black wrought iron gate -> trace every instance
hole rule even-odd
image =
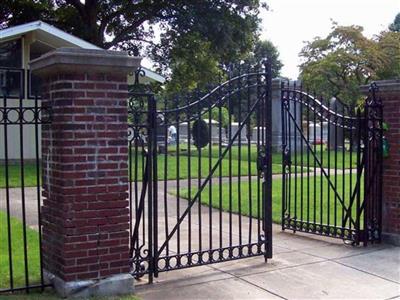
[[[136,90],[132,94],[129,103],[130,145],[130,196],[132,217],[131,232],[131,253],[132,273],[138,278],[148,273],[150,281],[161,272],[255,256],[264,256],[266,260],[272,256],[271,175],[271,115],[271,74],[269,64],[261,66],[247,67],[240,66],[230,68],[226,73],[226,81],[214,88],[169,98],[157,99],[154,95]]]
[[[365,245],[369,242],[380,241],[381,233],[382,157],[382,105],[376,94],[377,86],[371,85],[370,94],[360,109],[353,110],[336,99],[325,101],[310,94],[294,83],[283,85],[281,90],[282,112],[282,159],[283,163],[282,176],[282,230],[286,229],[339,238],[358,244],[362,241]]]

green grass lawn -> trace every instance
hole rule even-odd
[[[324,145],[316,145],[314,150],[314,145],[312,148],[323,167],[328,167],[328,164],[332,169],[335,165],[335,158],[336,160],[336,164],[338,168],[350,168],[350,166],[356,167],[357,161],[357,154],[339,150],[337,152],[333,150],[327,151]],[[250,152],[247,144],[243,144],[240,148],[237,146],[232,146],[231,150],[227,152],[227,158],[230,151],[232,159],[239,160],[237,159],[246,160],[257,161],[257,149],[256,145],[250,145]],[[307,167],[307,157],[311,168],[316,164],[314,156],[310,152],[305,149],[302,151],[298,150],[297,153],[292,153],[291,157],[293,165],[297,159],[296,165],[300,166],[303,162],[303,167]],[[222,153],[226,148],[213,145],[210,151],[209,147],[206,147],[201,150],[201,156],[218,158],[221,150]],[[282,152],[276,152],[272,154],[272,162],[275,164],[282,164]],[[182,144],[179,146],[180,154],[187,156],[189,153],[187,145]],[[191,155],[195,157],[199,155],[198,150],[193,146],[191,146]],[[173,146],[168,146],[168,153],[177,153],[177,148]]]
[[[14,283],[14,287],[23,286],[25,285],[25,272],[24,255],[23,232],[23,224],[17,219],[11,216],[11,246],[12,260],[11,260],[13,272],[12,278]],[[6,289],[10,287],[10,277],[9,264],[10,262],[8,245],[9,243],[7,231],[7,220],[5,212],[0,211],[0,289]],[[39,243],[39,237],[38,232],[30,228],[26,228],[27,247],[28,259],[28,267],[29,283],[40,283],[40,266]]]
[[[310,190],[310,202],[307,204],[307,192],[305,184],[302,191],[299,182],[296,187],[297,198],[300,199],[303,193],[303,208],[299,200],[295,204],[293,194],[295,191],[293,178],[290,189],[292,194],[290,208],[292,217],[296,214],[299,219],[301,218],[301,212],[303,212],[303,219],[307,220],[307,211],[310,215],[310,221],[314,221],[314,216],[313,212],[315,211],[315,218],[317,223],[321,222],[321,216],[323,224],[334,223],[335,217],[339,225],[342,217],[342,207],[338,200],[336,207],[336,217],[335,214],[335,198],[333,189],[331,187],[328,198],[328,187],[326,178],[315,176],[316,186],[315,191],[311,185]],[[257,182],[252,182],[251,185],[247,182],[240,183],[241,209],[242,215],[250,215],[249,188],[253,191],[251,201],[252,202],[251,211],[253,216],[257,218]],[[239,186],[236,182],[232,184],[232,197],[229,197],[229,183],[221,185],[222,191],[222,211],[229,211],[230,204],[234,213],[239,213]],[[273,222],[277,223],[281,223],[282,196],[282,179],[273,179],[272,204]],[[350,186],[350,175],[337,175],[337,191],[341,197],[345,193],[344,201],[347,206],[349,202]],[[211,204],[214,207],[219,209],[219,187],[213,186],[211,195],[212,199]],[[209,205],[210,201],[208,187],[206,187],[201,194],[201,200],[203,204]],[[188,198],[188,189],[180,189],[180,196],[184,198]],[[322,206],[320,201],[321,193],[321,187],[320,189],[321,179],[323,184],[323,197]],[[191,194],[192,198],[196,193],[198,189],[192,188]],[[352,184],[354,188],[356,175],[352,175]],[[310,177],[311,184],[314,184],[314,178]],[[343,189],[343,178],[345,183]],[[316,201],[314,205],[314,194]],[[353,213],[356,211],[354,206]]]
[[[200,161],[198,157],[190,157],[183,155],[178,156],[169,154],[168,156],[163,155],[159,155],[157,160],[158,168],[158,179],[163,181],[165,177],[169,180],[178,178],[183,179],[187,179],[189,176],[189,167],[190,169],[190,176],[193,178],[198,178],[200,173],[201,178],[207,177],[210,169],[210,161],[208,157],[201,157]],[[232,176],[239,176],[237,175],[245,176],[250,174],[255,176],[257,173],[257,165],[255,161],[241,160],[240,162],[232,159],[230,164],[228,158],[222,160],[221,166],[222,176],[225,177],[229,176],[231,170]],[[142,177],[141,175],[143,171],[143,163],[139,159],[137,171],[137,177],[140,181]],[[273,174],[279,174],[282,170],[282,166],[279,164],[273,164],[272,169]],[[219,158],[211,158],[211,170],[217,163]],[[132,180],[135,179],[135,166],[133,161],[132,164]],[[220,171],[220,166],[214,171],[214,176],[218,176]]]
[[[199,177],[199,166],[200,164],[201,177],[206,177],[209,172],[209,159],[211,156],[211,168],[217,163],[220,152],[219,146],[213,145],[210,152],[208,147],[203,148],[200,153],[201,161],[198,160],[199,152],[195,149],[191,149],[190,156],[186,144],[180,146],[179,158],[176,151],[176,147],[170,146],[168,150],[168,155],[158,154],[158,178],[162,180],[166,177],[169,180],[178,178],[185,179],[189,177],[189,165],[191,178]],[[232,176],[245,175],[249,174],[253,175],[257,175],[257,149],[255,145],[251,145],[249,153],[247,146],[243,145],[239,152],[239,146],[233,146],[230,151],[224,157],[222,161],[222,176],[229,176],[229,154],[232,158],[232,165],[231,172]],[[357,162],[357,157],[355,153],[351,155],[347,151],[346,153],[330,151],[318,151],[318,148],[316,152],[321,162],[324,167],[328,167],[328,156],[331,169],[335,166],[335,158],[338,169],[355,167]],[[25,163],[24,168],[24,183],[26,187],[37,186],[36,169],[36,163]],[[309,160],[309,166],[312,167],[316,164],[313,156],[305,151],[301,155],[300,151],[296,156],[292,154],[292,164],[298,166],[298,171],[307,167],[307,157]],[[21,175],[20,164],[9,165],[9,187],[17,187],[21,186]],[[277,174],[281,173],[282,153],[273,153],[272,158],[272,170],[273,174]],[[6,187],[5,176],[5,166],[0,164],[0,188]],[[142,180],[142,154],[138,154],[138,180]],[[132,154],[132,170],[135,168],[135,156]],[[219,169],[214,174],[219,176]],[[134,178],[134,171],[132,171],[132,178]],[[164,163],[167,162],[166,169]],[[220,151],[224,151],[223,147]]]
[[[29,187],[37,185],[37,178],[36,173],[37,171],[35,163],[24,163],[24,182],[25,186]],[[9,187],[17,187],[21,186],[21,168],[19,164],[9,164],[8,168],[9,176]],[[0,188],[4,188],[6,186],[5,175],[5,166],[0,164]]]
[[[23,245],[23,236],[22,223],[17,219],[11,216],[11,237],[13,278],[14,288],[25,286],[25,271]],[[10,288],[9,256],[7,228],[7,220],[5,212],[0,211],[0,290]],[[38,232],[27,227],[26,230],[27,242],[28,264],[29,284],[40,284],[40,267],[39,244],[39,237]],[[28,300],[41,299],[47,300],[60,299],[53,291],[47,289],[47,291],[43,293],[33,291],[29,294],[25,294],[25,292],[17,292],[11,295],[0,295],[0,299],[24,299]],[[130,295],[125,296],[105,297],[95,297],[90,299],[97,300],[104,300],[108,299],[115,300],[119,299],[124,300],[139,300],[138,296]]]
[[[349,152],[344,152],[344,156],[342,151],[337,151],[337,167],[340,168],[350,168],[351,165],[356,166],[357,157],[355,152],[351,156]],[[315,151],[317,157],[320,161],[324,167],[328,167],[328,156],[330,159],[330,166],[333,167],[335,162],[335,151],[331,150],[332,151],[322,150],[321,152],[321,146],[317,145]],[[314,156],[310,153],[308,154],[306,150],[304,149],[302,154],[300,150],[295,154],[293,152],[291,156],[292,162],[294,165],[297,158],[297,163],[296,165],[300,166],[302,161],[300,160],[303,156],[303,167],[307,166],[307,154],[309,156],[310,166],[314,166],[315,161]],[[239,152],[239,147],[234,146],[231,151],[232,159],[238,159],[240,155],[240,157],[247,160],[248,156],[248,148],[243,145]],[[282,152],[276,152],[272,154],[272,162],[276,164],[282,164]],[[252,145],[250,149],[250,161],[257,161],[257,149],[255,145]],[[219,157],[219,147],[213,145],[211,155],[213,157]],[[202,151],[202,156],[209,156],[208,148],[206,151]],[[192,155],[197,155],[197,150],[192,150]],[[350,156],[352,160],[350,165]]]
[[[209,162],[208,157],[201,157],[201,161],[196,157],[180,156],[179,158],[175,155],[169,155],[166,157],[163,155],[159,155],[157,160],[158,166],[158,176],[159,180],[163,180],[165,177],[169,180],[178,178],[185,179],[189,177],[189,165],[190,167],[190,173],[192,178],[199,176],[199,165],[201,166],[200,171],[201,177],[206,177],[209,173]],[[257,174],[257,167],[256,162],[246,160],[242,160],[239,164],[239,160],[232,160],[231,165],[231,172],[232,176],[238,176],[239,174],[243,176],[248,174],[255,175]],[[35,164],[25,164],[24,171],[25,187],[37,186],[36,172],[36,168]],[[21,187],[21,174],[19,165],[9,165],[9,187]],[[221,164],[223,177],[229,176],[230,165],[228,159],[223,159]],[[0,166],[0,188],[6,187],[4,166]],[[138,162],[137,175],[137,180],[142,180],[143,164],[140,157]],[[282,168],[280,164],[273,164],[272,171],[275,174],[281,173]],[[134,159],[132,162],[132,175],[131,180],[135,179],[135,171]],[[217,163],[218,159],[216,158],[211,158],[211,168]],[[219,176],[219,167],[214,174]],[[167,165],[165,169],[165,161]]]

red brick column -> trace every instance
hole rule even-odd
[[[383,106],[383,118],[390,128],[385,134],[390,145],[389,157],[383,159],[383,184],[382,215],[383,237],[384,240],[400,245],[400,80],[386,80],[376,82],[379,88],[378,96],[381,98]],[[362,88],[365,92],[366,87]]]
[[[88,287],[78,294],[85,296],[98,293],[99,284],[103,279],[112,276],[118,283],[113,283],[114,289],[99,293],[104,295],[132,291],[133,281],[129,273],[129,237],[128,164],[127,121],[127,73],[134,71],[140,62],[138,58],[130,58],[124,53],[99,50],[65,49],[61,48],[32,62],[30,67],[43,78],[43,104],[52,107],[52,124],[42,127],[43,195],[42,217],[43,231],[42,237],[44,270],[53,281],[57,290],[64,296],[73,294],[84,285]]]

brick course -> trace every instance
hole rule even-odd
[[[390,234],[400,235],[400,83],[398,83],[397,88],[392,90],[387,89],[383,89],[379,94],[382,100],[383,106],[383,116],[384,120],[389,126],[389,130],[385,134],[390,145],[389,157],[384,158],[383,181],[383,231]]]
[[[107,75],[98,72],[80,73],[71,73],[65,70],[60,73],[44,77],[43,104],[52,107],[52,124],[42,126],[43,180],[43,206],[42,213],[43,235],[43,258],[44,268],[65,281],[71,281],[89,279],[98,279],[112,275],[129,272],[129,214],[128,189],[127,99],[126,75]]]

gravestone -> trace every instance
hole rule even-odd
[[[237,144],[239,141],[243,144],[248,142],[246,135],[246,125],[243,125],[243,126],[240,132],[237,136],[234,142],[234,144]],[[239,130],[240,127],[238,122],[232,122],[231,125],[231,132],[232,138],[234,137]]]
[[[343,128],[335,125],[334,122],[330,122],[329,137],[329,141],[328,145],[329,149],[333,149],[342,148],[344,140],[343,137],[344,131],[343,133]],[[344,116],[345,110],[343,104],[334,97],[330,99],[330,106],[331,110],[335,111],[340,114]]]
[[[257,144],[258,140],[260,144],[263,139],[263,135],[265,141],[266,132],[266,128],[264,127],[253,127],[252,133],[251,135],[251,139],[252,143],[253,143]]]
[[[189,132],[188,123],[186,122],[181,122],[183,123],[179,123],[178,127],[179,141],[181,143],[188,143],[189,136]]]
[[[319,140],[320,135],[321,127],[319,123],[309,122],[308,127],[308,141],[310,145],[314,144],[315,142],[315,140]]]
[[[282,150],[282,111],[281,92],[281,88],[282,82],[286,82],[286,80],[280,78],[276,78],[272,80],[272,145],[272,150],[278,152]],[[296,151],[299,151],[301,147],[301,133],[294,127],[296,126],[291,126],[291,130],[287,133],[288,135],[286,143],[289,144],[289,139],[290,137],[291,150],[294,151],[295,149],[295,143],[296,145]],[[302,122],[301,119],[301,107],[300,103],[296,103],[290,100],[290,106],[289,110],[294,117],[297,124],[301,127]],[[289,85],[292,87],[294,82],[292,80]],[[290,124],[294,125],[293,120]],[[297,83],[299,87],[299,82],[297,82]],[[295,135],[295,130],[297,131]]]
[[[220,125],[218,121],[211,119],[212,120],[206,119],[205,118],[204,122],[208,125],[211,132],[211,143],[216,144],[220,142]],[[224,141],[224,133],[225,131],[222,127],[221,134],[221,141]]]

